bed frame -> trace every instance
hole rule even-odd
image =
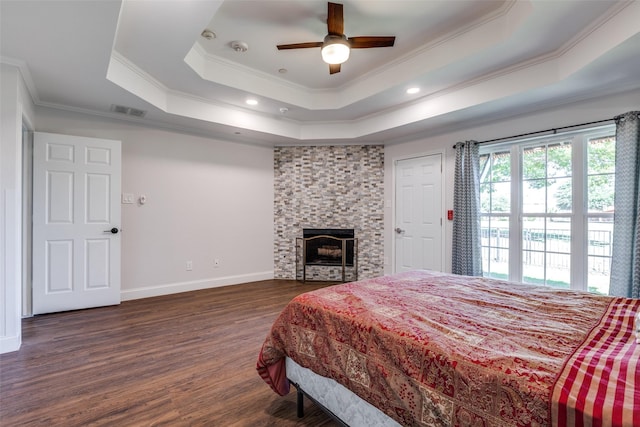
[[[290,381],[291,383],[296,389],[297,399],[296,397],[297,410],[297,414],[298,418],[304,418],[304,395],[309,399],[324,412],[340,425],[342,427],[350,427],[340,419],[340,418],[327,408],[321,404],[315,399],[307,393],[301,388],[299,384]]]

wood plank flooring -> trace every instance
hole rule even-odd
[[[328,285],[278,280],[270,280],[245,284],[124,302],[116,306],[37,316],[23,320],[23,345],[18,352],[0,355],[0,426],[7,426],[281,426],[336,426],[331,419],[309,401],[305,400],[305,418],[297,419],[295,407],[295,389],[286,397],[277,396],[261,379],[255,369],[258,353],[273,321],[281,310],[294,295]]]

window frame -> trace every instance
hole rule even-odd
[[[614,213],[589,212],[588,201],[588,149],[590,140],[614,136],[615,139],[615,125],[610,124],[602,126],[587,128],[517,140],[481,145],[479,151],[481,156],[497,152],[509,151],[511,173],[510,204],[508,212],[480,212],[480,222],[486,217],[509,217],[508,280],[519,282],[523,282],[523,217],[560,218],[569,218],[571,225],[570,263],[569,284],[570,289],[588,291],[589,243],[589,220],[593,218],[605,218],[612,221]],[[546,144],[562,143],[567,141],[571,142],[571,169],[572,203],[571,211],[566,213],[523,213],[524,180],[523,175],[523,154],[525,149]],[[544,254],[549,253],[545,247]],[[487,246],[482,246],[483,251]]]

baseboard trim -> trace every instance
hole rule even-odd
[[[133,289],[121,290],[121,300],[125,301],[172,294],[205,289],[245,283],[263,280],[270,280],[274,278],[274,271],[261,272],[248,274],[205,279],[194,281],[183,282],[163,284],[151,286],[138,286]]]

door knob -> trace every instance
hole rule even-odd
[[[396,229],[395,227],[395,232],[398,234],[402,234],[405,230],[402,229],[398,227]]]
[[[104,230],[105,233],[109,233],[116,234],[119,232],[119,229],[115,227],[112,228],[108,230]]]

